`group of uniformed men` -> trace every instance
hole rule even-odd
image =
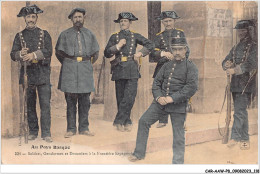
[[[117,105],[118,110],[113,125],[120,131],[131,131],[132,123],[130,116],[137,92],[138,79],[141,78],[139,60],[149,54],[158,62],[153,76],[154,80],[152,87],[154,100],[149,108],[139,119],[135,152],[127,158],[133,162],[144,158],[146,149],[150,126],[159,120],[158,128],[163,127],[167,124],[169,114],[172,122],[173,138],[173,164],[184,164],[185,139],[184,134],[184,125],[188,100],[194,95],[198,88],[198,71],[196,66],[188,57],[190,51],[183,31],[174,27],[174,21],[180,17],[173,11],[163,11],[158,18],[164,26],[165,30],[157,34],[153,42],[147,39],[140,34],[130,30],[131,22],[139,19],[129,12],[122,12],[114,22],[119,24],[121,30],[110,37],[104,52],[106,58],[116,57],[111,62],[112,81],[115,81]],[[90,108],[90,93],[94,92],[93,65],[98,58],[99,52],[99,46],[95,36],[92,32],[83,26],[86,12],[83,8],[74,8],[68,16],[74,26],[60,33],[55,49],[55,54],[61,65],[58,89],[64,92],[67,105],[67,131],[64,137],[68,138],[76,134],[77,130],[76,121],[76,112],[79,111],[78,128],[79,134],[90,136],[94,136],[94,133],[89,131],[88,113]],[[40,122],[41,130],[41,138],[48,142],[52,142],[50,127],[51,123],[50,108],[51,89],[50,78],[50,65],[52,53],[52,41],[48,32],[37,27],[38,14],[43,12],[39,7],[34,5],[23,7],[17,16],[25,18],[26,28],[15,36],[11,54],[12,61],[20,61],[23,66],[26,61],[28,79],[27,100],[28,105],[29,141],[37,138],[39,130],[38,119],[36,112],[36,89],[38,94],[41,112]],[[232,146],[241,141],[248,141],[248,121],[246,109],[247,103],[247,96],[251,91],[247,88],[245,94],[241,94],[242,87],[249,77],[250,70],[256,69],[256,46],[248,33],[248,27],[253,25],[247,21],[239,21],[235,29],[245,30],[240,43],[232,49],[230,53],[223,62],[223,67],[232,77],[232,89],[235,106],[234,123],[232,130]],[[23,84],[24,67],[21,66],[19,83]],[[140,51],[136,50],[138,44],[144,46]]]

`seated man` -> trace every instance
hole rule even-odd
[[[186,58],[187,47],[187,43],[185,37],[173,37],[171,43],[171,47],[173,56],[172,60],[164,64],[156,76],[153,83],[152,89],[154,100],[151,105],[148,109],[142,116],[139,121],[138,128],[137,138],[136,143],[136,147],[133,155],[130,155],[128,159],[132,162],[143,159],[145,156],[148,136],[149,134],[149,129],[151,125],[158,121],[160,117],[170,114],[173,132],[173,157],[172,164],[183,164],[184,162],[185,141],[184,130],[184,124],[186,116],[186,109],[187,103],[189,98],[193,96],[197,90],[198,86],[198,71],[196,65]]]

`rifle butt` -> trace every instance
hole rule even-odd
[[[224,136],[223,135],[222,144],[227,144],[228,143],[229,135],[229,128],[227,128]]]

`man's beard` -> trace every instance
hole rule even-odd
[[[74,26],[80,28],[83,26],[83,23],[79,22],[76,22],[75,24],[74,22]]]

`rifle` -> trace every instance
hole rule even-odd
[[[231,75],[227,75],[227,89],[226,87],[227,91],[226,89],[227,101],[227,106],[226,121],[225,119],[226,123],[224,131],[224,133],[222,141],[222,144],[226,144],[228,143],[229,135],[229,126],[231,119],[231,93],[230,88],[231,80],[230,82]]]
[[[27,104],[27,90],[28,86],[27,71],[27,62],[25,61],[24,60],[22,64],[21,62],[21,68],[25,68],[24,69],[24,76],[23,74],[24,80],[24,84],[23,84],[19,86],[20,96],[20,127],[19,142],[19,146],[21,146],[21,138],[22,134],[24,134],[25,144],[28,144],[28,121]],[[26,48],[26,43],[22,44],[23,49],[24,48]],[[23,67],[22,66],[23,64]]]
[[[28,120],[27,105],[27,90],[28,86],[27,71],[27,63],[25,60],[24,65],[24,89],[23,93],[24,109],[24,120],[23,125],[24,123],[23,127],[24,131],[25,144],[28,144]]]

